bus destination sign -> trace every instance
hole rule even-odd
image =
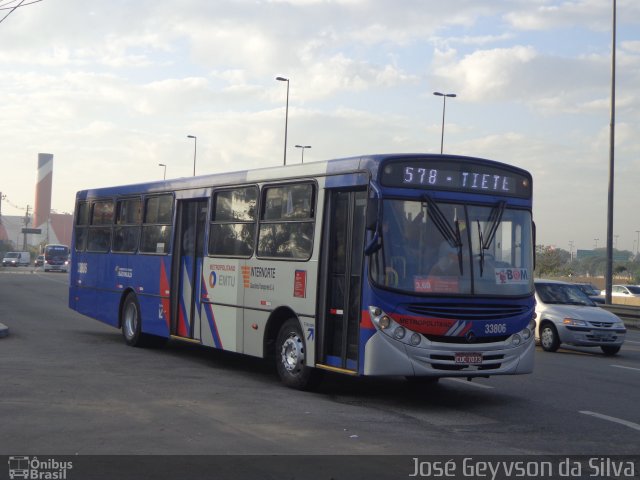
[[[391,162],[383,168],[382,183],[386,186],[412,188],[427,188],[474,192],[492,194],[499,194],[526,197],[530,195],[531,187],[530,180],[525,176],[510,170],[504,170],[491,166],[474,163],[450,161],[446,162],[413,161]]]

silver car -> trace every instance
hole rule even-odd
[[[614,355],[618,353],[624,341],[626,330],[623,322],[614,314],[597,306],[578,286],[564,282],[548,280],[535,280],[536,298],[536,339],[545,351],[555,352],[561,344],[594,347],[600,347],[605,355]]]

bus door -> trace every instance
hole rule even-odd
[[[328,200],[327,217],[328,226],[323,243],[322,279],[326,279],[320,301],[323,306],[320,317],[322,350],[320,364],[330,367],[353,372],[358,370],[360,311],[361,307],[363,248],[365,225],[365,209],[367,198],[366,191],[330,191]]]
[[[201,285],[199,280],[202,274],[208,199],[198,199],[194,200],[178,200],[176,221],[175,244],[172,268],[171,306],[171,334],[183,338],[197,340],[201,339],[200,308],[200,295]]]

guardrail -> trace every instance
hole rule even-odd
[[[634,306],[623,305],[615,304],[600,304],[599,306],[613,313],[622,319],[627,327],[640,328],[640,307]]]

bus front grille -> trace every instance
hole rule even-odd
[[[495,320],[506,319],[522,315],[528,311],[528,307],[524,305],[487,305],[477,304],[471,305],[457,304],[424,304],[410,304],[406,307],[409,312],[423,316],[434,318],[441,318],[472,321],[475,320]]]

